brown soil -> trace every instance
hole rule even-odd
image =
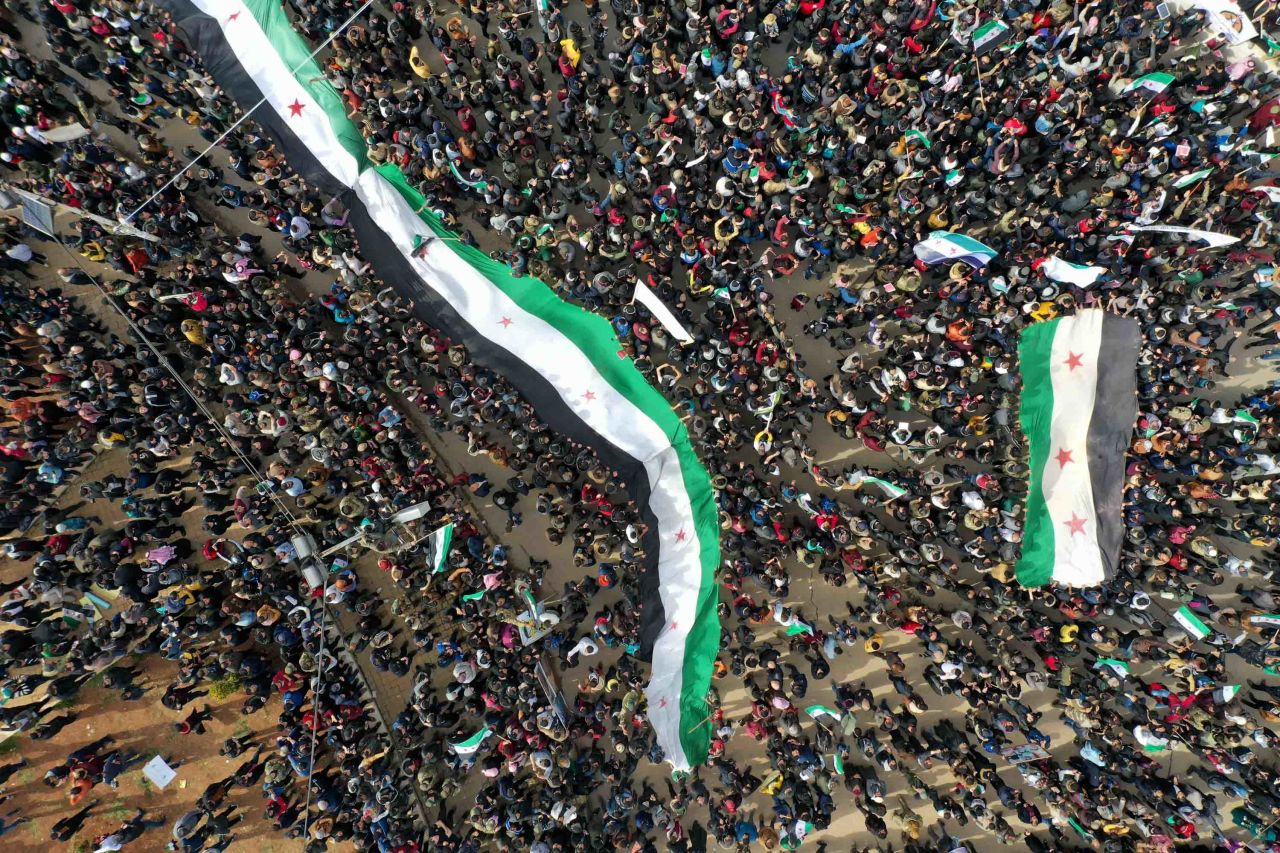
[[[182,711],[172,711],[159,704],[159,697],[176,672],[176,665],[156,656],[132,661],[143,673],[138,682],[148,689],[138,701],[122,702],[119,693],[92,683],[61,711],[74,713],[78,719],[49,740],[37,741],[20,735],[0,745],[0,766],[24,757],[31,765],[15,773],[5,788],[14,796],[2,809],[18,808],[30,820],[0,842],[0,848],[9,851],[57,848],[82,853],[95,850],[94,839],[110,832],[144,808],[149,820],[165,819],[169,824],[147,830],[140,838],[125,847],[125,851],[161,851],[170,838],[171,823],[194,805],[206,786],[225,777],[245,761],[251,752],[231,760],[217,754],[225,738],[249,735],[270,748],[279,709],[278,699],[250,717],[239,713],[244,696],[234,695],[220,702],[204,696]],[[51,788],[40,782],[45,771],[63,760],[68,753],[105,735],[114,737],[113,747],[130,750],[142,757],[119,778],[117,790],[98,784],[84,802],[99,801],[80,832],[64,845],[49,841],[52,824],[76,811],[68,806],[66,788]],[[272,829],[270,821],[263,820],[261,791],[256,785],[253,789],[235,788],[229,799],[241,820],[234,828],[234,841],[229,850],[263,853],[296,851],[299,843]],[[214,716],[203,735],[179,735],[172,726],[194,707],[208,702]],[[145,779],[141,767],[157,753],[172,765],[178,762],[176,779],[162,791]]]

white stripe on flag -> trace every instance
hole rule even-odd
[[[659,323],[678,340],[684,343],[690,343],[695,339],[683,326],[675,315],[645,283],[638,278],[635,283],[634,301],[638,301],[645,306]]]
[[[1095,586],[1105,581],[1105,569],[1098,544],[1096,520],[1087,452],[1088,433],[1096,396],[1097,360],[1101,342],[1104,311],[1085,311],[1058,321],[1052,346],[1050,368],[1054,407],[1050,430],[1050,449],[1042,480],[1042,491],[1054,528],[1055,556],[1054,581],[1073,586]],[[1070,453],[1070,461],[1061,462],[1056,456],[1061,450]]]

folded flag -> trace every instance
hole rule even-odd
[[[1214,690],[1214,699],[1219,704],[1226,704],[1232,700],[1241,690],[1242,685],[1225,685]]]
[[[1130,672],[1130,668],[1129,664],[1122,660],[1107,658],[1099,658],[1094,663],[1094,668],[1097,669],[1107,668],[1111,670],[1118,676],[1122,678],[1127,677]]]
[[[1202,640],[1213,632],[1189,607],[1184,605],[1172,615],[1175,620],[1194,640]]]
[[[1239,242],[1239,238],[1226,234],[1182,226],[1160,225],[1127,225],[1127,230],[1131,232],[1154,232],[1179,234],[1191,239],[1204,241],[1210,248],[1219,248]]]
[[[431,567],[432,574],[444,571],[447,566],[448,554],[453,534],[454,524],[450,522],[432,533],[427,540],[427,564]]]
[[[450,161],[449,167],[455,178],[462,185],[478,192],[482,192],[487,189],[488,185],[486,181],[474,181],[467,178],[459,171],[455,162]]]
[[[793,636],[803,634],[812,634],[813,630],[810,626],[802,622],[797,621],[787,627],[786,634],[788,636]]]
[[[1126,93],[1132,92],[1140,88],[1155,94],[1161,93],[1177,79],[1173,75],[1163,72],[1154,72],[1132,80],[1125,89]]]
[[[1056,256],[1049,256],[1039,267],[1040,271],[1052,280],[1073,284],[1082,288],[1089,288],[1108,272],[1105,267],[1075,264],[1064,260]]]
[[[468,756],[474,754],[488,737],[493,733],[491,728],[486,726],[470,737],[462,741],[449,744],[452,750],[459,756]]]
[[[843,718],[842,712],[827,707],[820,704],[815,704],[805,708],[806,713],[813,718],[817,718],[820,716],[828,716],[832,717],[838,721]]]
[[[660,324],[674,337],[682,343],[691,343],[694,339],[692,334],[683,326],[675,315],[645,283],[636,279],[633,300],[641,303]]]
[[[1117,566],[1125,529],[1122,506],[1125,458],[1137,412],[1136,366],[1139,349],[1138,321],[1095,309],[1028,326],[1019,341],[1019,365],[1023,382],[1019,418],[1029,446],[1029,477],[1021,555],[1015,573],[1021,585],[1034,588],[1052,582],[1072,586],[1097,586],[1111,576]]]
[[[1214,167],[1209,167],[1182,176],[1174,180],[1172,184],[1173,188],[1182,188],[1198,182],[1208,177],[1214,171]]]
[[[981,56],[993,50],[1011,37],[1010,27],[1001,21],[993,19],[981,25],[974,30],[972,36],[972,44],[975,54]]]
[[[861,475],[860,477],[852,478],[850,482],[851,486],[871,485],[879,488],[888,499],[892,500],[907,494],[907,490],[888,481],[880,478],[868,475]]]
[[[913,251],[916,257],[928,266],[949,261],[961,261],[975,268],[982,268],[999,254],[996,250],[976,240],[961,234],[939,230],[931,232],[929,236],[914,246]]]

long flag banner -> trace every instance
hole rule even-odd
[[[720,638],[715,573],[720,557],[717,506],[710,479],[672,407],[625,356],[609,320],[560,300],[545,284],[531,277],[515,277],[507,266],[466,245],[445,229],[429,203],[393,164],[374,165],[339,93],[332,87],[277,0],[159,0],[172,15],[187,44],[226,93],[244,109],[258,106],[252,117],[278,145],[292,169],[318,190],[342,197],[363,253],[380,277],[413,305],[416,315],[466,346],[473,361],[503,375],[531,404],[551,429],[592,448],[639,507],[647,529],[641,541],[645,562],[640,588],[644,603],[639,654],[653,663],[647,695],[651,721],[668,761],[681,770],[705,761],[712,733],[705,702]]]
[[[450,522],[432,533],[427,540],[427,564],[431,567],[432,574],[444,571],[448,564],[448,555],[454,531],[454,523]]]
[[[1029,480],[1021,554],[1015,576],[1023,586],[1036,587],[1052,582],[1079,587],[1100,585],[1115,572],[1124,535],[1122,504],[1125,458],[1137,413],[1136,364],[1139,351],[1138,322],[1097,310],[1088,310],[1027,327],[1019,340],[1019,365],[1023,381],[1019,419],[1029,446]]]

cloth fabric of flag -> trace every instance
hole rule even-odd
[[[912,129],[907,131],[904,135],[906,139],[915,141],[922,145],[927,149],[931,149],[932,144],[925,134],[921,131],[916,129]]]
[[[1178,234],[1207,243],[1212,248],[1219,248],[1239,242],[1239,238],[1226,234],[1181,226],[1159,225],[1128,225],[1127,230],[1131,232],[1154,232]]]
[[[1040,265],[1039,270],[1052,280],[1072,284],[1082,288],[1087,288],[1093,285],[1100,278],[1107,273],[1107,268],[1098,266],[1073,264],[1056,256],[1050,256]]]
[[[720,561],[718,510],[710,479],[695,453],[685,427],[667,401],[625,355],[609,320],[561,300],[550,288],[532,276],[516,277],[508,266],[463,243],[450,234],[394,163],[372,164],[363,135],[347,116],[346,104],[311,56],[312,48],[294,30],[279,0],[158,0],[172,16],[185,41],[223,90],[243,108],[257,107],[252,117],[308,184],[343,201],[362,251],[380,278],[411,304],[416,316],[465,346],[474,362],[501,375],[515,387],[553,431],[591,448],[639,507],[647,528],[640,544],[644,559],[639,591],[643,605],[638,656],[653,663],[647,689],[651,721],[667,760],[681,770],[705,761],[712,734],[704,704],[720,639],[715,573]],[[424,237],[433,237],[426,252],[413,252]]]
[[[848,483],[855,488],[864,485],[871,485],[879,488],[888,499],[895,499],[906,494],[906,489],[881,478],[865,474],[857,474],[849,476]]]
[[[662,326],[674,337],[682,343],[691,343],[694,339],[692,334],[683,326],[675,315],[645,283],[638,279],[635,283],[635,289],[633,300],[641,303]]]
[[[458,742],[449,744],[452,750],[459,756],[466,756],[471,755],[478,751],[480,747],[487,738],[493,734],[492,729],[486,726],[470,737]]]
[[[1009,26],[998,20],[991,20],[981,25],[974,30],[972,36],[972,46],[975,54],[980,56],[990,52],[1011,37],[1011,31]]]
[[[1094,309],[1032,325],[1022,332],[1019,343],[1019,363],[1023,384],[1019,418],[1029,446],[1029,486],[1026,501],[1021,557],[1015,569],[1021,585],[1034,588],[1051,582],[1078,587],[1101,585],[1116,570],[1125,530],[1122,505],[1125,458],[1137,413],[1136,366],[1140,339],[1137,321]]]
[[[1107,658],[1099,658],[1094,663],[1094,668],[1099,669],[1106,668],[1111,670],[1117,675],[1122,678],[1127,677],[1130,672],[1130,667],[1128,663],[1122,660]]]
[[[1214,167],[1208,167],[1182,176],[1174,180],[1171,185],[1175,188],[1182,188],[1198,182],[1209,176],[1214,171]]]
[[[1173,614],[1174,619],[1194,640],[1202,640],[1213,632],[1188,606],[1184,605]]]
[[[976,240],[961,234],[939,230],[931,232],[927,238],[916,244],[913,248],[914,255],[925,264],[930,265],[952,261],[961,261],[975,268],[982,268],[999,254],[996,250]]]
[[[464,176],[459,170],[455,162],[450,161],[449,167],[455,178],[462,185],[479,192],[485,190],[488,185],[485,181],[473,181]]]
[[[817,718],[820,716],[828,716],[832,717],[838,721],[843,718],[843,713],[837,710],[819,704],[815,704],[805,708],[806,713],[813,718]]]
[[[1135,91],[1140,88],[1155,94],[1161,93],[1177,79],[1173,75],[1163,72],[1156,72],[1134,79],[1125,89],[1126,93]]]
[[[454,525],[452,522],[447,524],[430,534],[426,543],[427,557],[427,564],[431,567],[432,574],[442,572],[447,568],[448,555],[453,535]]]

